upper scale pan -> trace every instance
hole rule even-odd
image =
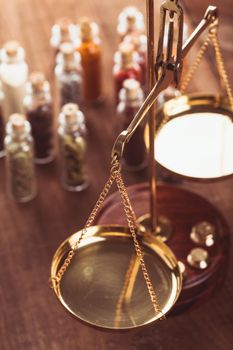
[[[233,174],[233,112],[230,107],[224,102],[222,97],[215,95],[194,95],[186,95],[172,99],[164,104],[157,114],[157,133],[155,139],[155,158],[158,163],[171,172],[184,177],[192,179],[205,180],[216,180]],[[148,130],[145,131],[145,141],[147,146],[149,145],[148,136]]]

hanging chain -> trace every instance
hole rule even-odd
[[[184,77],[181,82],[180,90],[181,94],[185,93],[196,71],[199,66],[202,59],[210,43],[212,43],[214,48],[217,67],[220,78],[222,82],[223,87],[225,88],[231,109],[233,110],[233,95],[232,90],[227,72],[225,67],[224,60],[218,37],[218,26],[215,22],[211,27],[208,35],[206,39],[202,45],[192,65]],[[169,121],[170,117],[169,115],[165,115],[162,119],[160,123],[156,132],[158,134],[165,124]]]
[[[136,217],[131,205],[121,174],[120,168],[120,164],[118,160],[114,158],[112,165],[110,176],[105,185],[83,229],[82,230],[78,240],[69,252],[63,264],[60,268],[55,277],[51,278],[54,288],[57,288],[59,285],[63,276],[71,262],[74,256],[76,251],[85,235],[87,231],[87,228],[91,226],[108,193],[115,180],[120,194],[127,220],[130,232],[132,236],[135,249],[137,255],[139,259],[142,271],[150,297],[152,303],[156,314],[160,313],[162,319],[164,316],[158,305],[157,297],[150,279],[143,256],[143,253],[137,238],[136,229]]]
[[[211,41],[214,48],[217,67],[220,79],[221,79],[223,87],[225,88],[231,109],[233,109],[233,96],[231,87],[228,75],[225,67],[224,60],[218,37],[218,23],[214,23],[210,28],[207,38],[201,47],[197,55],[193,64],[186,75],[181,83],[181,87],[180,90],[182,94],[184,94],[193,76],[200,64],[202,58]]]
[[[232,89],[230,84],[229,79],[225,66],[222,52],[219,41],[218,35],[216,30],[214,30],[212,34],[212,40],[215,52],[216,59],[217,65],[218,70],[220,78],[221,79],[226,90],[226,91],[231,108],[232,110],[233,108],[233,98]]]
[[[137,262],[137,255],[134,253],[131,257],[125,276],[124,282],[119,296],[118,301],[116,305],[115,313],[115,317],[114,324],[117,329],[122,319],[122,311],[123,307],[125,304],[126,295],[129,282],[132,276],[133,270],[134,267]]]
[[[184,94],[194,74],[199,66],[205,52],[211,41],[212,37],[212,33],[209,32],[209,33],[206,39],[202,45],[197,55],[193,64],[188,71],[184,78],[181,82],[181,85],[180,90],[182,94]]]
[[[63,264],[55,276],[51,278],[53,285],[56,288],[59,284],[63,276],[71,262],[75,254],[75,252],[80,244],[83,238],[87,231],[87,228],[90,227],[94,220],[106,197],[110,189],[116,178],[118,170],[119,172],[120,170],[120,166],[119,162],[114,160],[112,166],[109,179],[107,181],[89,217],[83,229],[82,230],[78,240],[69,252]]]
[[[122,178],[120,171],[117,174],[116,181],[119,192],[121,196],[122,201],[128,224],[133,240],[136,253],[139,259],[141,268],[143,275],[150,297],[152,303],[156,314],[156,316],[159,312],[161,315],[161,319],[164,318],[164,315],[160,309],[159,306],[156,294],[153,287],[149,274],[147,270],[143,255],[144,255],[141,248],[137,238],[136,229],[137,224],[136,223],[136,217],[130,202],[127,191]]]
[[[187,73],[184,77],[181,82],[180,90],[181,94],[184,94],[185,93],[187,88],[190,83],[191,79],[192,79],[194,74],[199,66],[204,54],[210,43],[212,38],[212,33],[211,35],[210,31],[206,39],[202,45],[196,57],[194,62],[190,68]],[[167,113],[161,120],[161,121],[156,131],[157,135],[159,133],[165,124],[169,121],[170,117]]]

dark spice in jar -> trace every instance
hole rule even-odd
[[[53,144],[52,140],[53,136],[53,118],[52,120],[53,113],[52,104],[41,104],[37,108],[27,111],[27,117],[31,125],[32,129],[32,135],[34,139],[35,157],[40,159],[49,157],[53,148]]]
[[[68,103],[75,103],[79,105],[81,100],[81,82],[71,80],[66,82],[64,81],[60,83],[61,87],[60,96],[60,107]]]
[[[144,125],[139,125],[135,131],[133,135],[125,147],[123,156],[127,166],[133,169],[142,166],[142,168],[144,167],[145,163],[146,148],[144,140],[144,129],[145,129]],[[127,128],[132,120],[132,117],[137,113],[138,109],[139,108],[134,108],[129,106],[125,108],[124,115],[125,118],[124,122],[123,129],[127,129]]]

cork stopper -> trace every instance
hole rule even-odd
[[[135,49],[136,50],[138,50],[140,45],[140,37],[141,36],[137,35],[128,34],[128,35],[124,37],[123,42],[128,45],[132,45]]]
[[[65,35],[69,34],[69,29],[72,23],[70,19],[67,17],[62,17],[64,18],[59,18],[56,22],[56,24],[58,27],[60,31],[61,36],[67,36]]]
[[[137,32],[141,32],[141,34],[144,30],[144,21],[142,13],[135,7],[134,6],[131,6],[124,8],[122,12],[120,14],[118,20],[118,30],[119,34],[124,35],[128,33],[136,31]]]
[[[10,41],[6,42],[4,46],[3,47],[8,57],[16,57],[20,48],[20,46],[19,42],[15,41],[11,40],[13,41]]]
[[[130,8],[130,9],[126,15],[126,21],[129,29],[131,29],[135,27],[136,22],[137,18],[137,14],[134,9],[135,8]]]
[[[121,58],[122,64],[126,64],[132,62],[133,58],[134,49],[133,45],[122,42],[119,46],[119,50]]]
[[[14,113],[9,117],[9,121],[11,125],[13,130],[18,133],[20,133],[24,132],[25,128],[25,123],[26,119],[24,115],[22,114]]]
[[[92,39],[93,37],[92,24],[91,20],[87,17],[82,17],[80,21],[80,36],[82,41],[87,41]]]
[[[133,45],[134,49],[139,53],[146,53],[147,49],[147,40],[146,35],[142,34],[138,35],[138,34],[131,33],[131,34],[126,35],[123,40],[124,43],[129,45]]]
[[[126,91],[126,96],[131,99],[136,98],[138,94],[138,90],[140,89],[140,84],[137,80],[133,79],[127,79],[123,82],[123,86]]]
[[[42,92],[44,89],[46,82],[45,75],[41,72],[32,72],[29,77],[29,81],[31,84],[32,89],[34,93]]]
[[[60,52],[61,52],[65,60],[65,61],[69,61],[73,60],[75,50],[72,43],[68,42],[63,42],[65,43],[61,44],[60,48]]]
[[[64,116],[66,123],[70,125],[71,124],[73,124],[77,122],[77,113],[79,110],[79,108],[77,104],[71,103],[67,103],[69,104],[65,104],[62,108],[62,112]]]

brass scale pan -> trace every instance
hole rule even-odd
[[[161,109],[157,112],[158,128],[155,140],[155,159],[161,166],[170,172],[194,180],[218,180],[233,174],[233,111],[223,98],[217,95],[207,95],[194,94],[180,96],[165,103]],[[147,147],[149,146],[148,135],[148,130],[145,131],[145,140]]]
[[[93,226],[89,227],[75,255],[55,292],[62,305],[75,317],[93,326],[113,330],[121,330],[134,328],[149,324],[161,317],[160,313],[156,315],[152,305],[134,248],[131,235],[127,227],[112,225],[107,226]],[[159,306],[163,314],[167,313],[176,301],[181,290],[181,275],[176,258],[168,247],[158,239],[148,234],[140,237],[140,242],[143,249],[145,262],[158,299]],[[55,277],[71,248],[77,241],[81,231],[71,236],[60,245],[53,258],[51,269],[51,277]],[[131,265],[130,275],[126,273]]]

